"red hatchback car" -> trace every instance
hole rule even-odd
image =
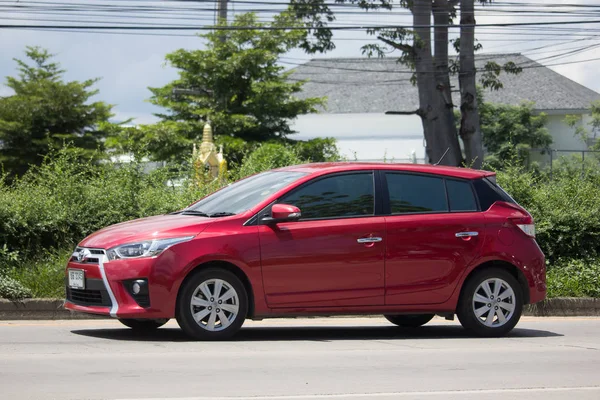
[[[246,318],[259,319],[273,317],[363,314],[382,314],[391,322],[402,327],[417,327],[430,321],[436,314],[451,319],[456,313],[463,326],[478,336],[498,336],[508,333],[518,322],[524,305],[542,301],[546,294],[545,257],[536,242],[532,217],[495,183],[495,173],[459,168],[425,165],[328,163],[295,166],[264,172],[229,185],[178,212],[126,222],[104,228],[84,239],[73,253],[66,270],[66,308],[80,312],[109,315],[136,330],[153,330],[175,317],[183,330],[196,339],[225,339],[237,333]]]

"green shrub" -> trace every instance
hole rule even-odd
[[[272,143],[266,143],[259,147],[245,158],[239,173],[239,177],[244,177],[271,169],[283,167],[298,164],[302,164],[303,160],[299,156],[296,150],[288,146]]]
[[[291,143],[300,158],[312,162],[326,162],[339,161],[341,158],[335,139],[331,138],[318,138],[305,141],[295,141]]]
[[[551,178],[546,174],[537,174],[533,172],[529,172],[517,167],[510,167],[503,171],[498,173],[498,182],[506,190],[524,207],[531,213],[535,220],[537,240],[540,246],[550,261],[561,259],[578,259],[600,256],[600,178],[598,173],[582,174],[573,174],[570,169],[555,169]]]
[[[21,262],[10,270],[7,275],[11,279],[20,283],[29,289],[32,296],[39,298],[64,298],[65,294],[65,268],[68,260],[74,249],[64,249],[62,250],[54,250],[46,252],[39,256],[30,258]]]
[[[0,298],[12,300],[20,300],[20,299],[33,297],[32,292],[18,281],[14,279],[7,276],[0,275]]]
[[[589,260],[577,260],[557,261],[553,266],[549,268],[547,273],[548,297],[600,297],[600,259],[591,259]]]

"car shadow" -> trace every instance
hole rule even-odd
[[[319,341],[364,340],[394,340],[417,339],[472,339],[477,337],[471,335],[460,326],[446,325],[430,325],[422,327],[410,329],[393,326],[333,326],[253,327],[242,328],[231,341]],[[169,327],[146,333],[139,333],[127,328],[107,329],[83,329],[70,331],[74,334],[102,339],[117,340],[167,342],[178,342],[193,341],[179,329]],[[534,338],[559,337],[564,335],[549,331],[533,329],[516,328],[505,337],[512,338]]]

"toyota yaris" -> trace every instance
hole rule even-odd
[[[524,305],[542,301],[546,295],[545,257],[536,242],[532,216],[495,183],[495,173],[461,168],[407,164],[324,163],[295,166],[269,171],[238,181],[177,212],[120,223],[91,234],[79,244],[66,266],[66,308],[79,312],[109,315],[136,330],[154,330],[174,317],[187,334],[198,339],[224,339],[235,335],[247,318],[364,314],[383,314],[391,323],[404,327],[416,327],[427,323],[436,315],[453,318],[456,313],[463,327],[480,336],[499,336],[508,333],[518,322]]]

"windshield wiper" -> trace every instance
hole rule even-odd
[[[231,216],[236,215],[236,213],[230,212],[217,212],[209,215],[208,216],[212,218],[213,217],[220,217]]]
[[[183,215],[192,215],[196,216],[209,217],[209,215],[204,212],[195,210],[184,210],[180,213]]]

